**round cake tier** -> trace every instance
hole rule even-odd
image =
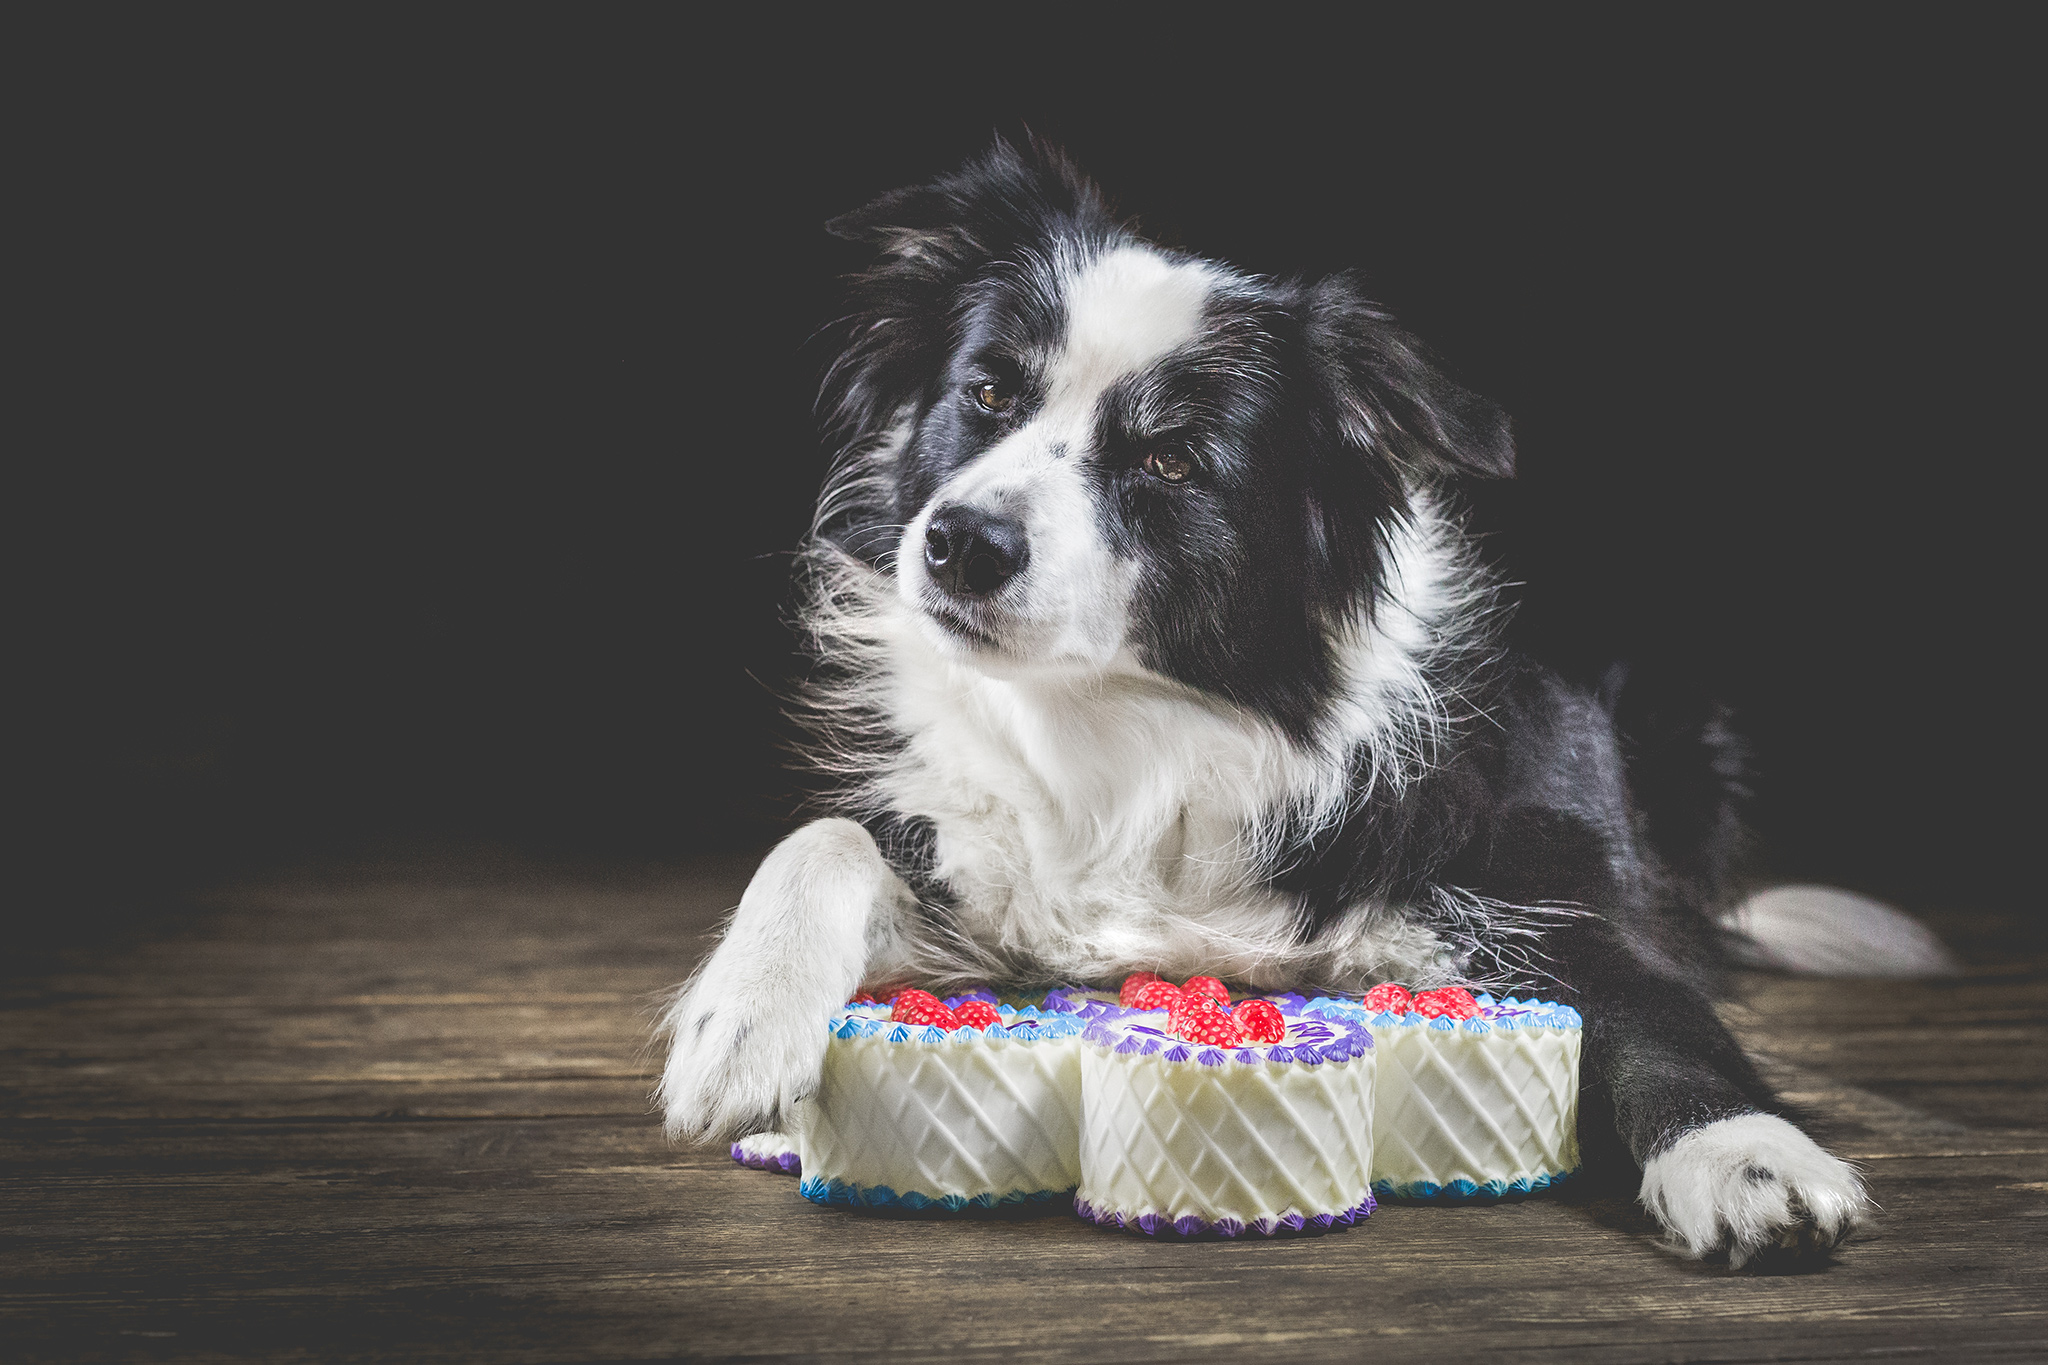
[[[1481,997],[1481,1015],[1461,1021],[1412,1013],[1368,1015],[1353,1001],[1316,1001],[1309,1012],[1367,1022],[1376,1042],[1379,1068],[1374,1138],[1374,1192],[1380,1197],[1459,1200],[1529,1193],[1560,1182],[1578,1168],[1577,1111],[1582,1024],[1576,1010],[1550,1003]]]
[[[951,1209],[1060,1198],[1078,1182],[1079,1020],[1001,1007],[998,1025],[952,1030],[890,1022],[886,1006],[850,1006],[833,1016],[822,1079],[815,1101],[805,1108],[799,1138],[803,1194],[818,1203]]]
[[[1180,1041],[1167,1033],[1164,1012],[1098,1018],[1087,1026],[1081,1060],[1083,1096],[1076,1212],[1095,1221],[1154,1234],[1229,1236],[1349,1224],[1370,1213],[1375,1061],[1373,1040],[1361,1022],[1339,1016],[1284,1015],[1288,1033],[1279,1043],[1220,1048]]]

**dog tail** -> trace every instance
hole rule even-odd
[[[1906,978],[1957,974],[1961,967],[1954,955],[1923,923],[1882,902],[1838,887],[1807,884],[1788,884],[1768,888],[1741,901],[1721,918],[1722,925],[1733,933],[1736,957],[1748,964],[1804,974],[1826,976]]]
[[[1810,884],[1773,885],[1759,873],[1756,844],[1742,815],[1751,797],[1751,758],[1729,707],[1684,680],[1648,676],[1619,663],[1606,670],[1599,692],[1625,742],[1630,781],[1645,824],[1643,833],[1670,873],[1679,899],[1722,931],[1732,959],[1744,965],[1815,975],[1896,978],[1953,974],[1960,969],[1956,958],[1925,925],[1885,903],[1844,889]]]
[[[1658,854],[1686,905],[1711,920],[1738,900],[1754,879],[1749,870],[1755,858],[1755,843],[1742,814],[1751,800],[1750,750],[1734,723],[1732,710],[1685,677],[1615,662],[1604,673],[1598,693],[1622,740],[1630,785],[1642,823],[1639,833]]]

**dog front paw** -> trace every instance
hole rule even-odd
[[[707,977],[686,990],[670,1010],[666,1022],[670,1050],[657,1094],[667,1136],[695,1141],[733,1140],[752,1133],[783,1129],[794,1123],[798,1105],[816,1090],[828,1039],[824,1023],[831,1006],[821,1012],[728,994]]]
[[[1714,1122],[1689,1131],[1645,1163],[1640,1200],[1668,1231],[1674,1249],[1695,1259],[1725,1254],[1731,1267],[1740,1267],[1763,1253],[1807,1257],[1836,1246],[1864,1220],[1870,1201],[1851,1166],[1828,1153],[1790,1122],[1772,1115],[1753,1113]]]

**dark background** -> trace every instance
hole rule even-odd
[[[1576,667],[1616,654],[1662,658],[1712,681],[1738,708],[1759,752],[1759,823],[1781,868],[1927,905],[2014,893],[2027,834],[2009,776],[2034,769],[2035,483],[2040,150],[2012,31],[1748,14],[1658,31],[1466,15],[1440,26],[1187,32],[1185,19],[976,12],[883,34],[778,19],[751,30],[704,27],[674,11],[558,10],[538,21],[484,8],[282,22],[265,11],[102,12],[16,46],[42,80],[27,88],[13,188],[29,350],[13,503],[18,703],[16,844],[46,914],[294,861],[478,842],[535,856],[642,862],[773,840],[793,810],[772,690],[792,666],[778,611],[824,457],[809,415],[841,276],[862,259],[819,229],[827,217],[1029,127],[1064,144],[1155,236],[1265,272],[1351,269],[1518,422],[1523,477],[1483,500],[1494,547],[1528,589],[1519,628]]]

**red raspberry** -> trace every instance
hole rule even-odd
[[[1285,1037],[1286,1027],[1281,1011],[1269,1000],[1254,998],[1240,1002],[1232,1012],[1232,1017],[1242,1030],[1247,1041],[1258,1043],[1278,1043]]]
[[[1130,995],[1127,1007],[1136,1010],[1172,1009],[1187,998],[1181,988],[1168,981],[1162,979],[1146,983]]]
[[[983,1000],[974,999],[964,1001],[953,1010],[959,1026],[984,1029],[1002,1022],[997,1007]]]
[[[956,1013],[931,993],[914,988],[903,990],[894,1000],[890,1016],[893,1021],[921,1025],[933,1025],[948,1031],[960,1028],[960,1020]]]
[[[1473,996],[1462,988],[1450,987],[1421,992],[1414,997],[1413,1010],[1429,1018],[1442,1017],[1461,1020],[1476,1017],[1480,1012],[1480,1008]]]
[[[850,999],[849,1004],[875,1004],[880,1003],[893,1004],[895,999],[905,988],[899,983],[882,983],[864,986]]]
[[[1235,1046],[1243,1041],[1243,1034],[1237,1022],[1225,1008],[1211,997],[1197,995],[1184,997],[1184,1003],[1169,1014],[1169,1030],[1181,1039],[1213,1046]]]
[[[1190,978],[1183,984],[1182,990],[1190,994],[1199,994],[1211,997],[1227,1007],[1230,1003],[1229,991],[1219,979],[1209,976],[1195,976]]]
[[[1125,1008],[1132,1008],[1132,997],[1143,987],[1163,979],[1157,972],[1142,971],[1131,974],[1124,979],[1119,992],[1119,1005]]]
[[[1364,995],[1363,1006],[1374,1013],[1386,1013],[1401,1014],[1414,1011],[1414,1000],[1407,988],[1395,983],[1385,983],[1374,987]]]

